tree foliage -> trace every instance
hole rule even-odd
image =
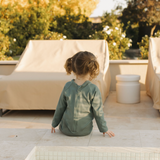
[[[108,42],[109,50],[109,54],[110,52],[109,58],[113,60],[119,59],[123,59],[124,57],[125,50],[129,49],[129,48],[131,45],[131,41],[130,39],[126,37],[125,31],[123,31],[123,24],[118,21],[118,18],[114,11],[112,13],[108,13],[106,12],[102,18],[102,25],[103,31],[99,31],[92,35],[92,38],[95,39],[104,39]]]
[[[68,9],[70,9],[72,12],[72,14],[78,14],[80,10],[82,12],[80,13],[88,17],[89,16],[90,16],[93,11],[96,7],[99,1],[100,0],[58,0],[57,7],[57,11],[55,11],[59,14],[63,15],[65,14],[65,10]]]
[[[10,44],[8,36],[5,36],[1,31],[0,33],[0,60],[12,60],[12,58],[10,57],[5,56],[5,53],[8,52],[9,52],[9,44]]]
[[[141,52],[141,59],[148,59],[149,49],[149,37],[150,36],[146,35],[143,37],[142,38],[141,42],[138,42],[139,47],[141,51],[140,54]],[[160,37],[160,31],[158,31],[151,37]]]
[[[10,43],[9,38],[7,35],[7,34],[12,27],[12,25],[11,25],[9,20],[5,18],[9,17],[8,16],[7,12],[8,13],[10,13],[11,9],[10,7],[9,7],[5,9],[1,6],[0,7],[0,18],[1,16],[0,21],[0,60],[12,60],[12,58],[11,57],[7,57],[5,54],[6,52],[10,52],[9,47]]]
[[[132,47],[134,48],[138,48],[137,43],[138,38],[139,34],[139,21],[137,19],[137,15],[136,17],[137,13],[136,6],[133,6],[132,3],[128,3],[128,5],[126,9],[125,7],[121,14],[119,18],[120,21],[124,24],[123,26],[123,30],[126,31],[126,36],[131,39],[132,39]]]
[[[23,51],[25,47],[29,40],[34,39],[62,39],[63,35],[49,31],[50,27],[52,13],[51,15],[50,13],[52,9],[50,4],[46,5],[45,7],[40,4],[39,1],[35,2],[31,1],[28,1],[28,5],[24,7],[17,3],[16,5],[10,5],[5,6],[1,7],[6,9],[3,10],[5,10],[4,14],[7,15],[5,19],[6,21],[10,21],[10,25],[12,26],[9,30],[7,34],[10,38],[10,44],[9,51],[5,53],[7,54],[5,55],[12,56],[20,55]],[[6,12],[8,6],[11,6],[12,9],[14,9],[14,12]]]
[[[141,25],[148,26],[152,26],[152,28],[150,34],[152,36],[156,27],[156,26],[160,24],[160,1],[158,0],[128,0],[128,4],[127,8],[123,10],[122,14],[125,19],[131,21],[133,23],[141,23]]]
[[[4,21],[6,27],[2,26],[2,36],[4,40],[6,38],[5,42],[7,47],[4,53],[9,56],[21,55],[28,41],[33,39],[38,40],[46,39],[44,40],[55,39],[59,40],[66,39],[103,39],[107,41],[109,46],[110,55],[110,59],[123,59],[125,50],[131,46],[131,41],[128,37],[127,39],[126,36],[125,30],[122,29],[123,25],[118,19],[117,15],[113,11],[111,14],[106,12],[102,18],[102,23],[96,26],[96,27],[91,23],[87,14],[91,13],[91,8],[95,8],[91,5],[94,1],[94,4],[98,1],[94,0],[87,1],[69,0],[47,0],[49,1],[41,0],[26,0],[27,4],[21,4],[22,0],[10,4],[0,5],[0,19]],[[82,3],[85,6],[81,7]],[[88,5],[85,3],[88,2]]]
[[[29,0],[31,2],[36,5],[38,2],[40,6],[46,7],[47,5],[51,5],[52,9],[53,16],[54,15],[65,15],[65,11],[66,9],[70,9],[72,11],[72,15],[74,14],[78,14],[79,12],[79,10],[81,10],[81,14],[84,14],[86,16],[90,16],[93,11],[96,7],[99,1],[100,0]],[[13,4],[17,3],[22,6],[24,7],[28,7],[30,5],[27,0],[0,0],[1,4],[4,6],[8,4]]]
[[[10,49],[12,50],[12,55],[20,55],[23,51],[29,39],[34,39],[35,36],[41,34],[47,34],[48,32],[49,27],[50,23],[49,20],[50,16],[49,11],[50,11],[50,7],[49,5],[44,8],[45,7],[40,6],[38,2],[37,2],[36,6],[34,2],[30,2],[30,6],[29,4],[26,8],[23,8],[20,4],[18,8],[14,8],[15,10],[15,11],[10,17],[12,24],[13,28],[10,29],[8,33],[9,38],[10,36],[11,41],[11,45]],[[20,8],[21,12],[18,11]]]
[[[62,40],[66,39],[66,36],[63,36],[63,34],[60,34],[56,32],[48,32],[48,34],[44,34],[36,35],[34,38],[34,40]]]
[[[63,35],[67,36],[67,39],[89,39],[89,35],[93,34],[94,32],[93,28],[93,24],[89,21],[89,18],[84,15],[80,13],[72,15],[70,9],[67,9],[65,15],[59,15],[55,16],[53,21],[52,22],[50,26],[51,26],[50,30],[54,32],[62,33]]]
[[[22,6],[20,3],[16,2],[12,4],[5,5],[1,5],[0,18],[4,20],[8,25],[7,32],[4,34],[9,37],[10,44],[9,49],[5,54],[9,56],[13,56],[20,55],[23,51],[25,47],[29,40],[34,39],[88,39],[90,35],[94,33],[94,31],[92,28],[92,24],[87,16],[83,14],[80,9],[78,13],[73,13],[73,8],[69,8],[69,1],[67,1],[66,6],[68,7],[64,7],[63,10],[65,13],[64,15],[58,13],[54,14],[55,10],[52,9],[57,7],[58,2],[56,4],[54,0],[50,0],[47,4],[45,1],[35,0],[27,0],[28,4]],[[62,0],[60,4],[64,3]],[[75,0],[71,2],[76,2]],[[5,30],[5,27],[2,28]],[[81,3],[77,1],[77,3]]]

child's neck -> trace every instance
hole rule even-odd
[[[76,75],[75,83],[78,85],[81,85],[86,81],[90,79],[90,75],[88,74],[84,76],[78,76]]]

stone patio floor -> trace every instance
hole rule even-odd
[[[44,111],[40,110],[36,111],[30,110],[32,111],[11,111],[6,114],[2,117],[0,117],[0,160],[24,160],[33,148],[35,146],[89,146],[97,146],[101,147],[105,146],[110,147],[155,147],[160,149],[160,115],[159,111],[153,108],[153,101],[149,98],[143,90],[141,93],[141,102],[137,104],[120,104],[116,102],[116,92],[110,92],[109,96],[106,100],[104,106],[104,112],[108,127],[111,130],[115,133],[115,138],[110,138],[107,134],[104,138],[98,129],[96,124],[94,120],[94,127],[92,132],[90,135],[82,137],[71,137],[63,135],[57,128],[56,133],[52,134],[50,131],[52,118],[55,111]]]

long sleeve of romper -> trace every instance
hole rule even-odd
[[[101,94],[98,88],[97,88],[94,95],[92,102],[93,113],[97,124],[100,132],[107,132],[108,130],[108,126],[107,128],[106,122],[104,118],[103,106],[102,108],[103,104],[102,101]]]
[[[54,114],[52,122],[52,127],[54,127],[54,128],[58,126],[61,121],[61,120],[66,109],[67,104],[66,103],[65,95],[64,94],[64,88],[60,96],[57,107],[56,108],[55,114]]]

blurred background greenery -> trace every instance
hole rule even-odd
[[[160,17],[160,2],[156,0],[127,0],[127,7],[123,9],[118,4],[117,8],[110,13],[105,12],[101,19],[100,23],[93,23],[93,20],[89,17],[98,4],[98,0],[25,0],[20,1],[16,0],[1,0],[0,7],[0,60],[18,60],[29,40],[54,40],[77,39],[105,39],[108,43],[110,55],[110,59],[126,59],[126,54],[129,49],[137,49],[140,54],[138,55],[139,59],[148,59],[148,51],[149,37],[159,37],[160,35],[159,29]]]

